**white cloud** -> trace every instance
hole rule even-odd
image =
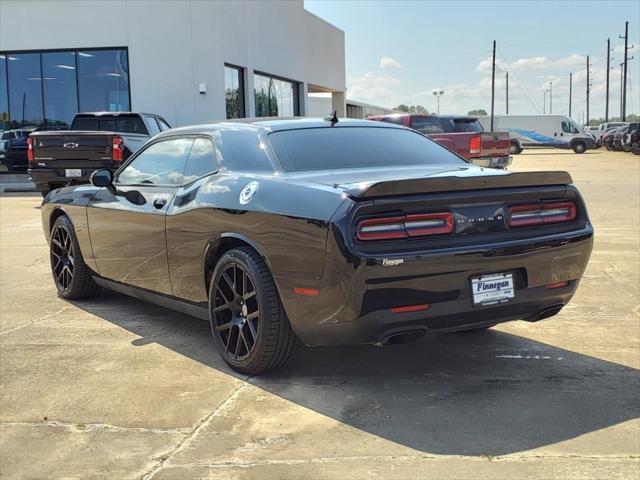
[[[379,67],[384,69],[387,68],[402,68],[402,67],[399,62],[392,58],[387,56],[383,56],[380,60],[379,63]]]
[[[379,74],[374,72],[368,72],[363,75],[358,77],[351,77],[347,78],[347,97],[353,99],[376,104],[387,105],[391,103],[397,96],[395,88],[399,83],[398,79],[392,76]]]

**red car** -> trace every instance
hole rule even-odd
[[[509,154],[510,144],[510,135],[505,132],[485,132],[477,118],[466,116],[440,115],[408,114],[395,114],[368,117],[368,120],[379,121],[401,125],[411,128],[425,135],[477,165],[495,168],[505,168],[512,162]]]

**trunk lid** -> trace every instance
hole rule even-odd
[[[85,161],[106,161],[111,160],[112,150],[112,138],[119,134],[112,132],[78,131],[34,132],[31,136],[33,140],[34,161],[39,163],[52,164],[70,163],[66,166],[74,166],[73,163],[78,160]]]

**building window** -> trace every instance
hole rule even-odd
[[[226,119],[237,118],[241,118],[245,117],[244,102],[244,91],[243,72],[241,68],[229,65],[225,65],[224,69],[225,75],[225,89],[226,111]]]
[[[30,52],[0,52],[0,121],[3,129],[13,129],[27,126],[68,127],[74,115],[80,111],[130,111],[128,55],[126,48]]]
[[[295,116],[299,114],[298,101],[298,87],[296,83],[275,77],[260,73],[255,73],[254,77],[255,117],[274,116]]]

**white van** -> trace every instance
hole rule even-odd
[[[511,154],[518,154],[526,147],[551,147],[573,149],[575,153],[584,153],[587,149],[597,148],[594,137],[583,130],[572,120],[562,115],[503,115],[494,117],[494,131],[505,131],[511,134]],[[485,130],[490,130],[491,117],[483,117],[479,119]]]

